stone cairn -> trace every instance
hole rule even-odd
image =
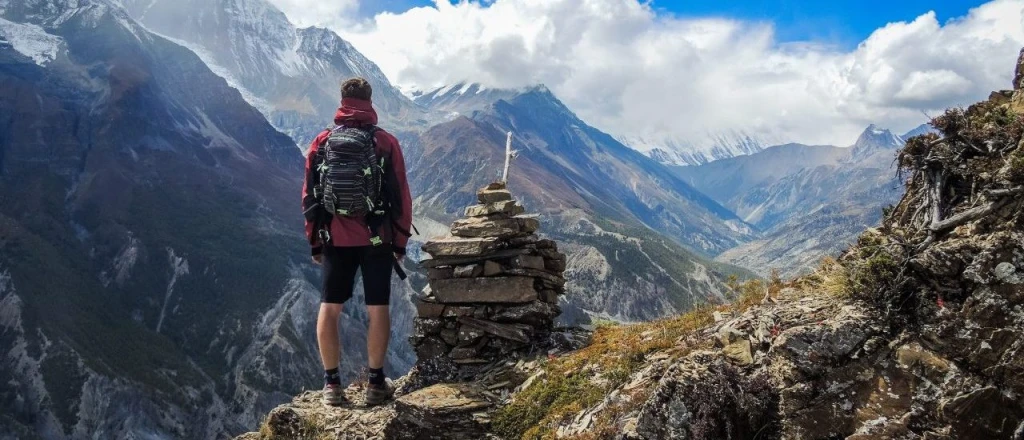
[[[479,204],[466,208],[465,217],[451,224],[451,237],[426,242],[421,248],[433,258],[422,261],[430,284],[418,302],[414,333],[411,339],[419,360],[418,365],[450,361],[462,372],[500,360],[508,360],[513,353],[521,353],[544,346],[553,328],[554,319],[559,315],[558,297],[564,293],[566,260],[554,241],[540,238],[535,234],[539,226],[538,219],[521,216],[525,211],[513,198],[504,183],[493,183],[478,191]]]

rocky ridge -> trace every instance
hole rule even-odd
[[[644,376],[651,385],[640,399],[620,399],[618,410],[596,411],[591,425],[569,417],[552,421],[548,429],[603,433],[617,438],[956,439],[1024,439],[1024,341],[1024,276],[1024,198],[1024,120],[1021,115],[1024,90],[995,92],[989,100],[961,109],[951,109],[931,122],[939,133],[911,138],[899,155],[899,168],[908,176],[904,198],[886,215],[881,227],[867,231],[838,261],[827,261],[812,274],[785,284],[779,280],[738,286],[746,299],[733,309],[712,312],[715,323],[698,331],[689,343],[690,353],[652,366]]]
[[[1015,91],[995,92],[990,99],[965,109],[951,109],[931,122],[939,133],[911,138],[899,155],[899,167],[907,176],[907,192],[878,228],[869,230],[837,260],[826,261],[812,274],[787,282],[776,279],[731,285],[738,296],[734,305],[700,309],[676,318],[631,326],[600,326],[587,347],[541,359],[528,379],[519,384],[508,398],[486,399],[490,407],[470,404],[479,418],[487,419],[489,435],[505,438],[719,439],[723,438],[794,439],[1024,439],[1024,284],[1024,117],[1024,91],[1017,82]],[[424,439],[439,433],[419,430]]]

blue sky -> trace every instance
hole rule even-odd
[[[978,0],[897,0],[821,1],[793,0],[766,1],[748,0],[654,0],[653,5],[656,10],[669,14],[686,17],[721,17],[770,22],[775,25],[779,42],[812,41],[831,44],[851,49],[878,28],[890,22],[909,21],[930,10],[934,10],[941,24],[952,18],[962,17],[972,8],[985,2]],[[434,5],[432,0],[377,0],[361,4],[361,15],[372,15],[385,11],[402,12],[413,7]]]

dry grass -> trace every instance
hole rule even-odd
[[[714,307],[704,306],[677,317],[631,325],[604,324],[597,327],[591,344],[581,350],[547,362],[542,377],[516,396],[513,402],[498,411],[493,420],[493,430],[504,438],[538,440],[554,439],[558,428],[570,422],[577,414],[598,404],[611,392],[622,387],[633,374],[646,367],[648,354],[660,353],[674,360],[681,358],[696,349],[709,347],[713,341],[697,341],[692,336],[713,323],[713,311],[740,313],[762,302],[765,297],[776,297],[779,291],[788,286],[776,273],[770,279],[741,282],[734,278],[728,283],[732,304]],[[616,404],[611,405],[598,414],[591,431],[578,437],[583,440],[608,438],[614,434],[622,417],[632,412],[647,399],[651,389],[640,387]]]
[[[592,343],[587,347],[562,357],[548,361],[544,367],[544,375],[496,414],[493,424],[495,432],[506,438],[539,439],[553,439],[558,427],[568,422],[577,414],[600,403],[609,392],[622,386],[632,374],[644,367],[647,355],[660,351],[674,358],[682,357],[696,347],[684,341],[685,337],[712,323],[712,308],[704,307],[674,318],[633,325],[605,325],[596,329]],[[623,414],[632,409],[619,406],[609,409],[598,418],[598,424],[607,427],[614,424],[613,412]],[[629,399],[640,403],[644,399]]]
[[[849,269],[832,257],[824,257],[814,272],[794,281],[794,286],[803,293],[824,295],[835,298],[848,298],[853,292],[853,286]]]

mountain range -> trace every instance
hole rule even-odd
[[[620,137],[621,142],[647,155],[661,163],[674,166],[697,166],[732,157],[754,154],[770,146],[782,144],[785,140],[779,136],[770,134],[750,132],[740,129],[708,131],[684,138],[678,137],[627,136]]]
[[[636,321],[677,314],[703,303],[725,301],[730,275],[752,276],[729,261],[760,272],[775,264],[802,265],[785,255],[784,243],[804,243],[855,222],[870,223],[887,186],[882,166],[892,157],[892,136],[871,128],[852,149],[795,145],[766,148],[767,142],[742,134],[723,136],[720,148],[670,157],[644,153],[582,121],[544,86],[497,90],[466,82],[406,98],[367,58],[333,32],[320,28],[298,28],[266,0],[0,0],[0,265],[0,372],[14,379],[0,385],[0,438],[215,438],[253,428],[264,413],[304,388],[319,386],[319,363],[313,330],[319,274],[309,261],[297,208],[305,143],[329,122],[337,103],[339,79],[362,75],[374,83],[374,100],[384,127],[394,131],[405,148],[420,235],[414,238],[410,257],[420,258],[416,244],[448,232],[445,226],[473,201],[475,190],[497,178],[508,131],[520,156],[513,162],[509,187],[529,210],[540,214],[542,232],[559,241],[566,255],[569,294],[563,303],[565,323],[584,323],[594,318]],[[410,284],[395,283],[390,373],[404,373],[414,359],[407,342],[414,311],[409,298],[424,285],[423,275],[411,270]],[[343,322],[345,379],[355,379],[365,361],[365,311],[348,306]],[[670,168],[662,162],[701,165]]]
[[[790,144],[771,147],[752,155],[735,157],[696,167],[679,167],[675,170],[686,180],[762,231],[759,238],[717,255],[717,260],[747,267],[767,276],[774,269],[785,275],[792,276],[812,269],[821,257],[835,254],[848,246],[862,230],[879,224],[883,208],[898,200],[902,188],[894,166],[895,155],[907,138],[930,131],[930,127],[922,126],[900,137],[887,130],[871,125],[862,133],[854,144],[847,148]]]

